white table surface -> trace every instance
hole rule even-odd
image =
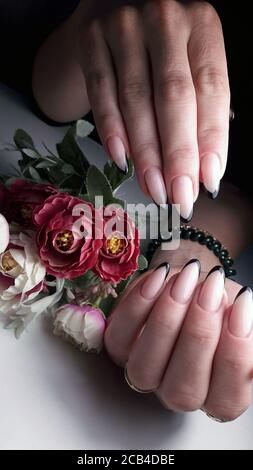
[[[83,354],[53,335],[47,319],[42,317],[18,341],[13,337],[13,333],[0,328],[0,449],[175,449],[253,449],[253,406],[240,418],[233,423],[219,424],[211,421],[202,412],[186,413],[172,413],[164,410],[154,397],[140,395],[134,392],[125,384],[122,371],[112,363],[105,353],[99,356]],[[44,140],[51,147],[62,138],[65,128],[48,126],[32,114],[20,96],[0,84],[0,140],[11,141],[15,129],[20,127],[30,132],[37,144]],[[249,250],[239,261],[240,282],[252,285],[252,262],[253,250]],[[102,148],[90,140],[85,138],[83,146],[89,158],[97,163],[105,161],[105,154]],[[134,180],[123,190],[129,202],[145,201]],[[0,151],[0,167],[10,168],[17,160],[17,156],[11,153]]]

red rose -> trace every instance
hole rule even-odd
[[[34,223],[38,226],[37,241],[40,257],[46,267],[47,273],[51,274],[59,278],[73,279],[84,274],[88,270],[94,267],[97,261],[99,251],[103,243],[102,236],[96,239],[93,235],[95,218],[98,214],[92,205],[77,198],[64,193],[60,193],[50,197],[40,206],[35,209],[33,215]],[[74,207],[81,205],[84,210],[75,212]]]
[[[1,182],[0,185],[0,213],[5,214],[5,216],[8,210],[10,195],[9,191]]]
[[[105,280],[110,281],[116,284],[122,280],[126,279],[135,272],[138,266],[138,258],[140,250],[140,244],[138,231],[133,221],[123,209],[119,208],[113,208],[112,213],[108,216],[104,215],[104,234],[103,245],[100,250],[98,260],[95,269],[96,273]],[[107,211],[108,207],[104,210]]]
[[[13,221],[30,228],[33,224],[32,216],[34,208],[41,204],[51,195],[57,194],[58,190],[52,186],[48,184],[37,184],[28,182],[24,180],[17,180],[10,186],[11,200],[10,212],[8,216],[9,223]]]

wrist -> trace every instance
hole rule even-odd
[[[204,272],[208,272],[211,268],[220,263],[217,257],[208,248],[197,243],[189,240],[185,240],[181,239],[179,248],[175,250],[162,249],[161,247],[156,251],[151,262],[151,266],[154,267],[165,261],[169,262],[172,267],[176,268],[180,268],[186,264],[189,260],[194,259],[198,259],[201,264],[201,270]]]

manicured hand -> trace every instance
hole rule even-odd
[[[126,155],[132,156],[142,190],[158,204],[169,202],[181,204],[181,216],[189,221],[199,189],[199,181],[203,182],[211,197],[216,197],[226,165],[228,140],[230,95],[223,35],[219,18],[212,6],[205,2],[191,1],[184,3],[173,0],[150,0],[138,7],[128,6],[119,8],[113,12],[84,26],[80,38],[80,59],[86,82],[89,100],[102,141],[108,153],[122,171],[126,171],[127,165]]]
[[[105,337],[106,350],[116,363],[126,368],[129,381],[140,390],[153,391],[166,408],[177,411],[190,411],[201,409],[222,421],[235,419],[247,409],[251,400],[251,380],[253,376],[253,336],[252,332],[253,314],[252,290],[246,287],[240,291],[241,286],[230,280],[225,281],[223,271],[219,266],[210,271],[208,275],[199,272],[199,261],[191,260],[179,273],[172,269],[170,278],[168,274],[168,265],[164,263],[154,270],[145,274],[132,284],[124,294],[109,320]]]

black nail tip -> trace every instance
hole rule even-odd
[[[170,271],[170,264],[168,262],[165,262],[161,263],[161,264],[157,266],[155,270],[157,270],[163,267],[167,268],[166,269],[166,273],[165,278],[166,279]]]
[[[127,155],[126,158],[125,168],[124,170],[118,166],[116,162],[114,162],[117,167],[118,171],[122,174],[126,176],[129,170],[127,159]]]
[[[208,198],[213,200],[216,199],[219,193],[220,189],[220,184],[214,192],[211,192],[206,189],[206,191]]]
[[[244,292],[248,291],[252,296],[253,298],[253,293],[251,288],[247,286],[243,286],[245,287],[242,287],[238,293],[235,298],[235,302],[236,301],[238,297],[242,295]]]
[[[160,209],[161,205],[163,209],[164,208],[170,208],[170,210],[172,206],[171,205],[168,200],[168,198],[165,204],[159,204],[151,197],[152,200],[156,206]]]
[[[180,217],[181,221],[184,223],[189,223],[191,220],[193,216],[193,210],[192,210],[188,218],[184,218],[181,214]]]
[[[225,272],[223,268],[221,268],[223,267],[219,265],[217,266],[216,266],[210,270],[206,277],[206,279],[213,273],[217,271],[219,271],[223,276],[225,281]]]
[[[199,260],[197,259],[193,259],[189,260],[184,266],[183,269],[187,267],[189,265],[195,263],[198,265],[199,273],[201,272],[201,264]]]
[[[207,192],[208,198],[212,200],[215,200],[217,197],[219,193],[219,189],[217,190],[212,193],[208,191]]]

